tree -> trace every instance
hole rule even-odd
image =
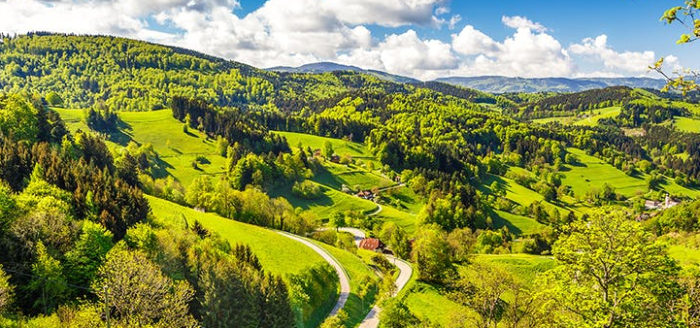
[[[447,243],[445,233],[436,225],[429,225],[421,228],[416,234],[413,250],[413,259],[419,274],[419,279],[427,282],[438,283],[442,283],[448,272],[453,269],[450,254],[449,244]]]
[[[12,303],[14,296],[14,288],[9,282],[9,276],[5,272],[0,263],[0,316],[5,312]]]
[[[679,23],[685,27],[687,33],[683,33],[677,41],[678,44],[685,44],[697,41],[700,37],[700,0],[686,0],[683,6],[678,6],[671,8],[664,12],[661,20],[667,24]],[[649,68],[658,72],[668,81],[663,90],[675,89],[685,93],[694,90],[700,90],[700,85],[698,85],[696,80],[700,77],[700,72],[695,71],[688,69],[676,71],[671,74],[666,73],[663,69],[664,58],[663,57]]]
[[[66,295],[67,289],[66,279],[63,275],[63,268],[60,262],[47,253],[46,248],[40,240],[36,246],[37,260],[32,266],[32,273],[33,277],[28,286],[29,290],[35,292],[38,296],[34,305],[37,310],[42,310],[45,314],[54,310]]]
[[[342,310],[341,310],[336,314],[334,315],[329,317],[325,320],[323,322],[319,327],[320,328],[344,328],[347,326],[343,323],[348,319],[348,316],[346,312]]]
[[[380,313],[380,327],[385,328],[403,328],[412,327],[420,323],[418,319],[413,315],[405,304],[403,300],[399,299],[391,299],[386,305]]]
[[[651,240],[650,234],[644,231],[640,225],[629,219],[630,213],[620,210],[604,208],[591,214],[588,221],[576,221],[570,225],[570,234],[559,239],[553,246],[553,253],[559,265],[546,273],[546,279],[552,283],[551,295],[560,308],[559,326],[568,327],[664,327],[671,323],[672,317],[668,304],[679,296],[681,290],[674,280],[680,270],[674,260],[669,257],[662,245]]]
[[[329,219],[329,223],[331,226],[336,228],[336,231],[338,231],[340,227],[345,227],[347,224],[345,220],[345,215],[339,212],[334,212],[330,215]]]
[[[323,156],[328,159],[334,154],[334,149],[332,143],[329,141],[325,141],[323,145]]]
[[[100,225],[87,220],[82,222],[82,231],[80,236],[71,250],[66,255],[66,275],[72,284],[80,286],[89,286],[97,277],[97,271],[104,261],[106,255],[113,245],[112,239],[113,234]]]
[[[458,228],[449,233],[447,240],[450,247],[451,258],[456,262],[465,262],[469,261],[469,257],[476,242],[476,238],[474,233],[468,228]]]
[[[99,270],[100,279],[93,284],[93,289],[99,291],[98,295],[103,302],[108,302],[107,306],[112,309],[114,318],[127,325],[155,325],[169,327],[193,327],[197,324],[189,313],[188,304],[193,299],[193,292],[188,283],[183,281],[175,283],[161,272],[159,267],[148,259],[143,252],[115,248],[107,256],[106,262]],[[102,287],[106,286],[106,293]]]

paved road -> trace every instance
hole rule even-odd
[[[396,265],[399,270],[399,275],[395,283],[397,287],[395,293],[391,296],[396,296],[406,285],[409,281],[413,273],[411,265],[407,262],[390,255],[384,255],[391,262]],[[374,306],[362,322],[359,328],[378,328],[380,308],[378,306]],[[365,233],[361,229],[347,227],[345,228],[339,228],[339,230],[353,234],[356,244],[359,246],[360,241],[366,237]]]
[[[361,241],[366,238],[365,232],[360,229],[348,227],[338,228],[339,231],[347,232],[353,235],[354,237],[354,241],[357,247],[359,248],[360,244]]]
[[[277,231],[278,234],[297,241],[309,247],[316,252],[335,269],[338,275],[341,289],[338,300],[335,306],[329,315],[332,316],[338,313],[344,306],[351,292],[349,280],[347,274],[341,265],[326,251],[322,248],[300,237],[285,232]]]

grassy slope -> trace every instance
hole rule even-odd
[[[355,142],[346,141],[339,139],[316,136],[308,134],[289,132],[280,132],[282,131],[276,133],[286,138],[290,146],[296,147],[300,142],[304,148],[309,147],[313,150],[318,149],[323,149],[324,143],[328,140],[333,146],[334,152],[340,155],[349,155],[355,157],[369,157],[371,156],[363,144]]]
[[[406,302],[410,310],[420,318],[429,320],[442,325],[447,326],[451,319],[451,314],[458,312],[475,315],[471,310],[460,305],[452,301],[445,296],[440,294],[439,290],[429,284],[421,283],[416,283],[412,289],[412,293],[407,296]],[[532,287],[536,287],[534,284],[535,278],[538,273],[551,269],[554,265],[554,260],[549,257],[520,254],[506,254],[502,255],[475,255],[473,261],[477,263],[483,263],[501,267],[512,274],[522,282]],[[469,274],[470,266],[457,267],[461,271],[465,271],[464,273]]]
[[[189,133],[183,133],[183,123],[173,118],[170,110],[147,112],[122,112],[118,114],[123,123],[121,133],[110,136],[108,144],[113,150],[126,145],[132,140],[140,145],[150,143],[158,154],[166,171],[185,186],[189,185],[195,178],[203,174],[213,175],[220,174],[224,171],[226,159],[220,156],[212,140],[207,140],[204,135],[193,129],[189,129]],[[88,130],[87,126],[81,119],[83,114],[81,110],[56,109],[66,123],[71,132],[75,132],[77,129]],[[194,169],[191,164],[200,154],[212,163],[199,165],[200,170]]]
[[[601,188],[604,183],[608,183],[615,188],[617,192],[629,197],[635,196],[638,193],[645,193],[648,191],[644,180],[626,175],[625,173],[595,157],[588,155],[582,150],[569,147],[568,152],[576,155],[579,159],[580,164],[574,166],[570,165],[566,165],[566,170],[563,172],[564,176],[562,183],[572,187],[572,189],[577,196],[583,195],[588,191],[594,188]]]
[[[698,133],[700,132],[700,119],[697,119],[685,117],[676,117],[674,120],[675,125],[677,130],[685,132]]]
[[[565,177],[562,181],[563,184],[571,186],[576,195],[582,195],[593,188],[600,188],[605,183],[612,185],[617,192],[629,197],[646,194],[648,191],[645,180],[646,176],[642,175],[638,177],[629,176],[620,170],[596,157],[588,155],[582,150],[574,148],[569,148],[568,151],[578,157],[581,164],[573,166],[571,165],[566,165],[567,171],[563,172]],[[692,198],[696,198],[700,197],[700,190],[686,188],[675,183],[672,179],[666,178],[660,187],[671,194],[687,196]]]
[[[556,117],[550,117],[542,118],[531,120],[531,122],[540,124],[544,124],[554,122],[558,122],[562,124],[571,124],[585,126],[596,126],[599,120],[605,118],[611,118],[617,116],[621,111],[621,107],[609,107],[607,108],[595,109],[592,116],[586,118],[580,119],[574,116]]]
[[[574,125],[589,126],[596,126],[599,120],[605,118],[611,118],[617,116],[621,111],[621,107],[609,107],[607,108],[597,109],[593,110],[594,115],[587,118],[582,119],[574,123]]]
[[[146,196],[151,206],[155,218],[185,225],[183,217],[187,219],[188,224],[192,224],[196,219],[207,229],[217,233],[232,244],[240,243],[248,244],[259,259],[264,268],[273,273],[282,275],[299,273],[324,261],[317,253],[302,244],[278,234],[273,231],[259,227],[223,218],[215,214],[198,212],[186,207],[153,197]]]

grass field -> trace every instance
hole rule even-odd
[[[171,110],[162,110],[147,112],[120,112],[119,117],[123,123],[120,132],[111,135],[107,143],[113,150],[128,144],[132,140],[140,145],[150,143],[161,158],[161,166],[171,175],[179,181],[186,187],[197,177],[204,174],[209,175],[215,175],[220,174],[224,171],[226,159],[219,155],[213,140],[207,139],[204,135],[193,129],[189,129],[189,133],[183,132],[183,123],[173,118]],[[88,127],[82,120],[82,110],[56,109],[72,133],[80,129],[87,132]],[[192,163],[199,156],[204,156],[211,163],[198,165],[199,169],[193,168]]]
[[[479,263],[483,263],[501,267],[523,282],[532,285],[534,282],[537,274],[548,270],[554,267],[555,263],[553,257],[522,254],[503,254],[499,255],[483,254],[479,254],[474,257],[473,261]]]
[[[422,320],[428,320],[434,323],[438,323],[442,326],[449,326],[451,319],[451,315],[458,313],[472,312],[471,310],[461,305],[454,302],[443,295],[433,286],[425,283],[415,282],[415,283],[406,297],[405,302],[410,311]]]
[[[685,132],[700,133],[700,119],[697,119],[685,117],[677,117],[673,119],[677,130]]]
[[[497,215],[493,220],[494,228],[500,228],[504,226],[508,227],[509,231],[516,235],[537,233],[542,231],[546,226],[531,218],[502,211],[494,211]]]
[[[563,171],[564,176],[562,183],[571,187],[574,192],[577,196],[581,196],[593,188],[602,188],[603,184],[607,183],[615,188],[616,192],[620,193],[628,197],[632,197],[639,193],[643,194],[648,191],[647,185],[643,179],[629,176],[620,170],[596,157],[588,155],[584,151],[574,148],[568,148],[568,152],[575,155],[579,158],[579,164],[575,165],[566,165],[566,170]]]
[[[324,163],[322,171],[317,173],[313,180],[332,188],[338,190],[344,185],[353,190],[360,189],[371,189],[375,187],[382,188],[392,186],[397,183],[380,175],[352,165],[350,166],[338,164],[327,161]]]
[[[203,213],[157,198],[146,196],[151,206],[154,216],[158,219],[178,225],[184,225],[185,218],[190,226],[196,219],[207,229],[218,234],[233,245],[240,243],[249,245],[265,269],[275,274],[285,275],[290,274],[299,274],[310,267],[324,262],[323,258],[309,248],[295,241],[280,235],[273,231],[259,227],[223,218],[211,213]]]
[[[340,139],[331,138],[316,136],[308,134],[290,132],[272,131],[286,138],[290,146],[295,147],[300,143],[304,148],[309,147],[313,149],[323,149],[324,144],[326,141],[330,141],[335,152],[340,155],[350,155],[354,157],[370,157],[371,155],[367,150],[364,144],[356,142],[345,141]]]
[[[554,122],[558,122],[562,124],[570,124],[576,120],[576,116],[565,116],[563,117],[550,117],[535,119],[534,119],[529,122],[540,124],[545,124]]]
[[[582,119],[574,123],[574,125],[589,126],[593,126],[597,125],[598,121],[601,119],[614,117],[620,114],[621,110],[621,107],[607,107],[609,108],[596,109],[592,111],[594,115],[587,118]]]
[[[314,212],[320,218],[328,218],[332,212],[343,212],[351,210],[357,210],[363,212],[369,212],[376,209],[377,205],[371,201],[365,200],[355,196],[346,194],[334,189],[324,187],[323,195],[318,199],[313,200],[303,199],[291,194],[290,186],[283,190],[276,190],[270,193],[270,197],[284,197],[295,207],[297,207]]]

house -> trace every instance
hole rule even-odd
[[[359,248],[367,250],[381,252],[385,247],[385,246],[379,239],[373,238],[366,238],[362,240],[361,239],[359,246]]]
[[[680,204],[680,202],[675,200],[668,196],[670,195],[668,193],[665,198],[664,205],[664,209],[667,209],[675,206]]]
[[[330,159],[331,161],[331,162],[335,163],[339,163],[340,161],[340,156],[336,154],[333,154]]]
[[[374,200],[375,196],[375,194],[370,190],[362,190],[357,193],[357,197],[368,200]]]
[[[648,210],[655,210],[660,208],[661,206],[661,202],[657,201],[649,200],[645,200],[645,209]]]
[[[322,156],[322,152],[321,149],[316,149],[314,150],[313,151],[313,157],[320,157]]]
[[[672,198],[667,194],[665,198],[664,202],[648,200],[645,201],[645,209],[648,210],[652,210],[667,209],[676,206],[680,204],[680,202]]]

